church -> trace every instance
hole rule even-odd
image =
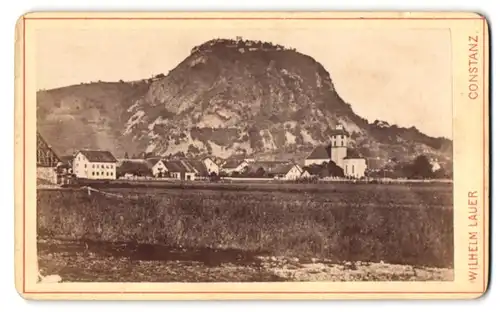
[[[333,161],[338,166],[342,168],[346,177],[360,178],[365,176],[365,174],[367,167],[367,163],[366,159],[356,154],[355,151],[347,148],[347,144],[349,139],[349,133],[341,125],[337,125],[331,138],[329,145],[316,147],[305,160],[305,166],[309,166],[315,164],[322,164],[325,162]]]

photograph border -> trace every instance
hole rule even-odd
[[[487,252],[486,236],[487,224],[487,204],[489,210],[489,201],[486,197],[487,184],[486,163],[487,152],[486,113],[487,98],[486,89],[486,70],[488,70],[486,59],[487,22],[485,17],[479,15],[475,17],[360,17],[270,17],[142,17],[115,17],[111,16],[79,17],[48,17],[38,16],[30,17],[28,13],[20,18],[22,29],[22,128],[22,202],[22,287],[22,294],[52,294],[56,295],[69,294],[168,294],[276,294],[393,294],[403,295],[408,294],[484,294],[487,289],[486,262]],[[284,20],[356,20],[360,21],[369,20],[469,20],[482,20],[483,44],[482,58],[483,82],[482,121],[483,125],[482,142],[483,175],[482,184],[483,195],[482,228],[482,268],[483,280],[482,291],[444,291],[440,292],[430,291],[313,291],[125,291],[32,291],[26,289],[26,189],[25,185],[26,179],[26,88],[25,80],[26,76],[26,47],[25,43],[26,37],[26,28],[31,20],[154,20]],[[21,188],[16,183],[16,194]],[[16,103],[20,101],[16,95]]]

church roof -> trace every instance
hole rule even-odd
[[[349,134],[346,130],[342,129],[335,129],[332,134],[333,136],[338,135],[344,135],[349,136]]]
[[[306,159],[331,159],[331,150],[330,146],[317,146]]]
[[[320,146],[316,147],[306,159],[321,159],[330,160],[331,158],[331,147],[332,146],[329,145],[325,146]],[[361,154],[357,149],[354,149],[348,148],[346,157],[343,158],[346,159],[359,159],[364,158]]]

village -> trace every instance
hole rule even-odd
[[[126,158],[119,159],[109,151],[81,149],[72,155],[64,156],[58,156],[40,134],[37,132],[37,175],[39,180],[57,184],[69,184],[73,180],[138,180],[143,179],[166,180],[179,180],[183,181],[231,179],[248,180],[308,180],[326,177],[330,178],[341,177],[349,179],[362,179],[366,177],[367,161],[347,147],[349,135],[340,124],[335,130],[328,145],[318,146],[312,150],[308,157],[301,163],[277,160],[272,161],[255,159],[243,156],[234,156],[222,161],[210,156],[192,158],[184,157],[164,157]]]

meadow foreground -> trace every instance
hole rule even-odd
[[[123,197],[111,197],[97,193],[89,194],[81,190],[46,190],[38,192],[38,248],[40,268],[47,274],[58,274],[66,281],[192,282],[271,281],[422,280],[453,280],[453,230],[452,186],[443,184],[427,185],[339,185],[320,191],[279,191],[174,189],[106,189],[106,191]]]

